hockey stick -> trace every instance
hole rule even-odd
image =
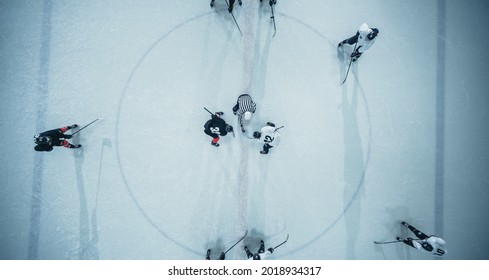
[[[242,32],[237,22],[233,13],[234,12],[230,12],[238,29],[241,35],[242,36],[243,36]],[[227,5],[229,10],[229,5],[227,0],[225,0],[225,1]]]
[[[239,243],[247,236],[248,231],[246,230],[245,234],[233,245],[228,249],[223,253],[226,254]]]
[[[344,84],[348,76],[349,72],[353,59],[353,57],[350,57],[350,60],[348,68],[344,79],[342,83],[340,84],[342,85]],[[354,48],[354,52],[355,52],[358,41],[355,44]]]
[[[273,248],[274,250],[279,247],[286,243],[287,242],[289,238],[289,234],[287,234],[286,240],[279,244]]]
[[[274,37],[276,34],[276,25],[274,16],[274,12],[273,5],[270,6],[271,8],[272,15],[271,18],[273,21],[274,29],[274,33],[272,37]]]
[[[75,132],[71,134],[72,136],[76,134],[90,125],[99,120],[98,118],[88,124],[84,126]]]
[[[282,128],[286,127],[285,126],[281,126],[277,128],[273,131],[275,132]]]
[[[275,132],[279,130],[280,129],[284,128],[286,126],[281,126],[277,128],[273,131]],[[247,138],[250,139],[259,139],[257,138],[251,137],[247,135]]]
[[[383,242],[379,241],[374,241],[374,244],[382,245],[383,244],[387,244],[396,243],[403,242],[403,240],[398,240],[394,241],[387,241]],[[421,240],[419,239],[411,239],[414,240]]]
[[[209,111],[205,106],[204,108],[205,110],[212,115],[213,115],[213,113]]]

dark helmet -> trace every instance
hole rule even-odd
[[[261,260],[260,255],[257,253],[256,252],[253,256],[253,260]]]
[[[378,35],[379,31],[377,28],[372,28],[372,32],[370,32],[367,36],[368,39],[371,40],[372,40]]]
[[[273,127],[275,127],[275,124],[271,122],[267,122],[267,125]]]
[[[261,133],[257,131],[256,130],[253,134],[253,137],[257,139],[261,138]]]
[[[436,253],[433,253],[439,256],[441,256],[445,254],[446,252],[444,249],[440,248],[438,248]]]

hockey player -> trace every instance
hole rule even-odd
[[[262,239],[260,242],[260,247],[257,253],[253,254],[248,248],[249,247],[245,246],[244,249],[246,253],[249,260],[263,260],[268,258],[273,254],[274,250],[272,247],[268,248],[266,252],[264,242]]]
[[[233,8],[235,1],[235,0],[229,0],[229,5],[228,10],[230,14],[233,10]],[[211,0],[210,5],[212,8],[214,5],[215,0]],[[239,5],[241,6],[242,4],[242,0],[238,0]]]
[[[252,119],[253,114],[256,110],[256,104],[252,99],[250,95],[246,94],[243,94],[238,97],[236,105],[232,108],[234,115],[238,115],[238,119],[241,129],[242,132],[246,132],[243,125],[243,121],[248,122]]]
[[[260,153],[263,154],[268,154],[270,148],[277,146],[280,142],[281,138],[280,134],[278,133],[274,123],[268,122],[267,121],[267,126],[262,127],[260,132],[256,131],[252,134],[255,139],[260,139],[260,141],[264,143],[262,152],[261,150]]]
[[[269,5],[271,6],[276,4],[277,0],[269,0]],[[262,0],[259,1],[262,2]]]
[[[211,249],[208,249],[206,255],[206,260],[210,260]],[[220,260],[225,260],[225,253],[223,252],[219,255],[221,256],[217,259]]]
[[[408,245],[421,251],[431,252],[433,255],[442,256],[447,252],[444,246],[447,243],[441,238],[433,235],[429,236],[407,223],[401,220],[401,225],[405,226],[417,236],[421,240],[415,240],[411,238],[404,239],[399,237],[396,237],[397,240],[402,242]]]
[[[222,112],[217,112],[213,115],[212,115],[211,119],[206,122],[204,126],[205,130],[204,131],[207,135],[211,136],[213,139],[210,144],[216,147],[219,147],[219,136],[223,136],[227,135],[228,132],[232,132],[233,131],[233,127],[227,124],[221,117],[224,113]]]
[[[359,28],[356,34],[352,37],[344,40],[338,44],[338,48],[345,44],[353,45],[356,44],[356,48],[351,55],[352,60],[355,61],[362,55],[362,53],[369,49],[375,41],[376,38],[380,31],[376,28],[370,28],[367,23],[363,23]]]
[[[228,7],[229,12],[232,12],[232,9],[234,8],[232,8],[235,2],[235,0],[230,0],[229,5],[229,9]],[[215,0],[211,0],[210,5],[212,8],[214,5]],[[238,0],[239,5],[242,5],[242,0]]]
[[[71,144],[65,139],[71,139],[73,135],[63,134],[68,130],[78,127],[77,123],[73,125],[59,128],[43,132],[34,136],[34,142],[36,143],[35,150],[40,152],[43,151],[49,152],[53,150],[53,146],[62,146],[66,148],[80,148],[81,146],[80,144],[76,145]]]

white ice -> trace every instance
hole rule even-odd
[[[387,241],[410,234],[398,224],[404,219],[428,234],[444,237],[449,252],[442,259],[488,259],[489,158],[488,107],[489,69],[487,1],[385,0],[278,1],[274,10],[277,30],[275,37],[268,1],[243,0],[243,6],[235,5],[234,14],[243,34],[241,36],[223,0],[218,0],[212,9],[207,1],[116,0],[94,1],[0,1],[0,131],[0,259],[203,259],[208,247],[216,258],[248,229],[248,237],[226,255],[227,259],[245,259],[244,244],[255,250],[261,238],[269,248],[283,241],[290,234],[288,242],[276,250],[273,259],[433,259],[430,255],[401,244],[374,245],[372,241]],[[265,156],[258,153],[262,145],[239,132],[221,138],[219,149],[210,145],[211,138],[203,133],[203,125],[210,116],[203,108],[225,112],[224,119],[238,128],[231,109],[241,93],[249,93],[259,105],[247,135],[269,121],[283,126],[281,144]],[[78,151],[58,148],[48,154],[34,152],[33,134],[74,123],[84,125],[97,118],[103,118],[72,139],[84,147]],[[346,73],[352,46],[337,47],[338,42],[353,35],[363,21],[381,31],[375,43],[352,67],[345,85],[340,85]]]

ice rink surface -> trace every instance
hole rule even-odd
[[[4,1],[0,1],[0,130],[0,259],[115,259],[202,260],[210,247],[214,259],[248,231],[247,237],[227,254],[227,259],[245,260],[244,244],[255,252],[262,238],[267,248],[279,244],[290,234],[288,242],[276,250],[271,258],[285,260],[428,260],[434,257],[402,244],[373,245],[373,241],[391,241],[397,236],[413,236],[399,225],[401,220],[446,240],[448,253],[442,259],[464,260],[489,259],[489,144],[489,100],[488,3],[484,0],[451,1],[421,0],[310,0],[278,0],[275,9],[276,36],[268,1],[243,0],[243,6],[235,4],[234,13],[241,35],[223,0],[217,0],[213,9],[207,1],[116,0],[94,1]],[[84,146],[76,151],[59,147],[49,153],[34,152],[33,134],[74,123],[84,125],[97,118],[101,118],[71,140]],[[364,21],[381,31],[374,45],[352,64],[347,81],[342,85],[353,46],[337,47],[338,42],[355,34]],[[236,136],[223,136],[217,149],[210,145],[211,138],[203,133],[203,126],[210,116],[203,108],[225,112],[223,118],[236,128]],[[260,155],[260,142],[247,138],[269,120],[281,127],[282,142],[267,155]],[[243,135],[231,110],[241,93],[251,94],[258,109]]]

